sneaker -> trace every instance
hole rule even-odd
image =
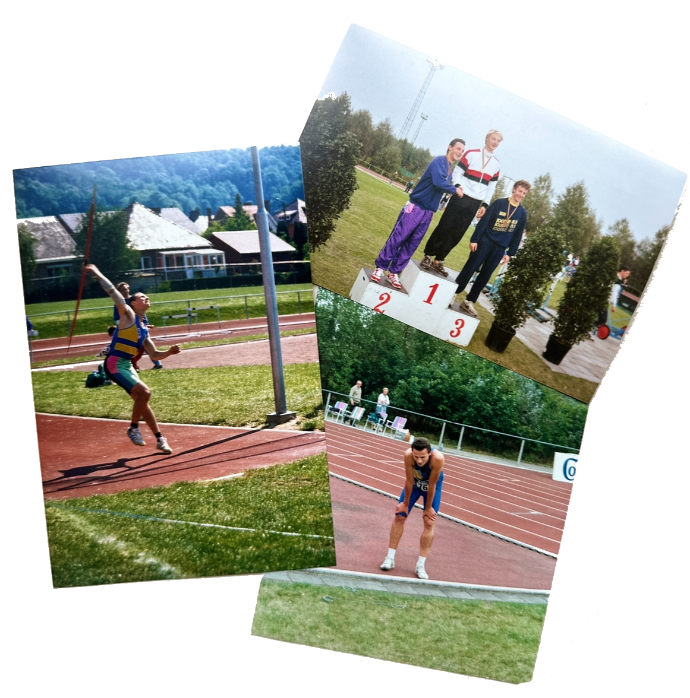
[[[428,580],[429,577],[423,565],[418,565],[416,568],[415,572],[418,578],[424,580]]]
[[[371,280],[372,281],[376,283],[380,283],[383,274],[383,270],[377,267],[373,273],[370,278]]]
[[[390,557],[387,556],[384,561],[380,568],[385,571],[389,571],[395,567],[394,559]]]
[[[420,264],[421,269],[430,270],[432,267],[432,259],[429,255],[425,255],[423,259]]]
[[[431,270],[447,278],[449,274],[445,269],[442,261],[436,260],[429,266]]]
[[[162,437],[157,440],[157,444],[156,448],[166,454],[173,454],[173,449],[169,446],[167,441],[165,437]]]
[[[478,317],[477,312],[475,311],[473,302],[465,300],[460,304],[460,309],[468,314],[473,317]]]
[[[146,444],[142,436],[139,428],[130,427],[127,431],[129,437],[133,444],[140,446],[145,446]]]
[[[162,369],[163,367],[162,363],[158,362],[155,362],[153,368],[154,369]]]
[[[402,285],[399,278],[397,274],[391,273],[389,273],[388,277],[388,281],[393,287],[398,289],[402,288]]]

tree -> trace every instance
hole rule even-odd
[[[671,229],[671,226],[665,226],[656,232],[653,239],[645,238],[637,245],[636,254],[636,258],[629,281],[629,285],[637,290],[642,291],[648,282],[653,270],[658,257]]]
[[[526,228],[528,234],[536,232],[542,229],[552,219],[552,213],[554,192],[550,172],[535,178],[532,187],[522,202],[523,207],[528,211],[528,219]]]
[[[368,160],[372,157],[374,150],[374,128],[371,114],[368,110],[362,109],[351,114],[349,128],[359,141],[361,146],[360,155],[363,159]]]
[[[628,267],[632,270],[635,264],[637,258],[636,243],[635,239],[630,229],[629,223],[626,218],[622,218],[609,226],[607,235],[611,237],[616,243],[620,251],[620,264]]]
[[[595,212],[589,207],[589,198],[584,182],[581,181],[567,187],[565,192],[557,197],[557,201],[553,209],[552,225],[561,233],[566,243],[567,250],[576,255],[582,256],[592,242],[601,236],[600,225],[596,218]]]
[[[34,245],[36,241],[25,224],[18,225],[18,232],[20,259],[23,286],[25,294],[30,290],[32,280],[36,267],[36,259],[34,249]]]
[[[252,220],[250,215],[244,210],[241,197],[238,192],[235,197],[234,209],[235,211],[232,217],[227,217],[219,221],[215,221],[209,225],[202,235],[203,237],[208,239],[214,232],[256,230],[257,226]]]
[[[349,131],[349,121],[351,109],[349,96],[345,92],[335,99],[328,98],[316,101],[300,138],[307,213],[309,224],[309,244],[312,252],[327,243],[335,229],[337,219],[349,205],[357,184],[355,169],[361,146],[355,135]]]
[[[580,263],[576,272],[567,285],[558,307],[558,315],[554,322],[554,336],[561,345],[572,346],[588,338],[596,322],[598,315],[607,304],[619,267],[620,252],[613,237],[606,236],[592,243]]]
[[[392,175],[399,170],[401,163],[401,153],[399,148],[395,145],[388,145],[375,153],[371,160],[372,165],[376,166],[388,174]]]
[[[492,197],[490,203],[492,203],[498,199],[503,198],[507,198],[508,196],[505,179],[501,178],[498,181]]]
[[[91,244],[89,256],[89,262],[96,264],[103,272],[115,272],[139,267],[140,253],[131,247],[127,236],[128,218],[126,211],[103,211],[97,209],[94,219]],[[83,255],[85,251],[89,224],[89,214],[84,214],[75,234],[76,251],[78,255]]]

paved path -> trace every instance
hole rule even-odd
[[[251,469],[293,461],[325,451],[325,438],[323,432],[304,432],[161,424],[161,429],[176,452],[167,456],[155,450],[155,441],[146,427],[141,430],[148,445],[140,448],[131,443],[126,434],[128,422],[119,420],[71,417],[38,413],[36,417],[44,496],[50,499],[89,496],[170,484],[227,477]]]
[[[195,341],[208,341],[227,337],[231,332],[233,337],[238,336],[267,333],[267,319],[263,317],[238,320],[222,321],[220,329],[217,322],[199,324],[200,336],[196,334],[196,326],[193,326],[193,333],[189,333],[186,325],[178,325],[167,328],[166,337],[163,328],[157,327],[151,331],[151,336],[157,344],[164,345]],[[33,361],[45,361],[67,357],[67,337],[33,340]],[[98,353],[102,347],[110,344],[110,337],[104,332],[99,334],[80,335],[73,338],[69,356],[75,357]],[[280,316],[279,323],[281,331],[304,328],[315,327],[315,313],[299,314]],[[143,363],[148,362],[145,358]]]
[[[508,602],[519,603],[544,604],[548,602],[549,591],[543,590],[518,589],[444,582],[437,582],[386,576],[379,574],[364,574],[327,568],[315,568],[304,570],[275,572],[263,575],[265,579],[334,587],[333,595],[337,595],[337,588],[348,589],[355,589],[390,592],[420,597],[429,596],[453,599]]]
[[[546,366],[553,371],[600,383],[619,349],[622,341],[610,337],[604,341],[595,337],[592,341],[586,340],[573,347],[559,365],[552,364],[544,359],[542,355],[549,337],[553,330],[552,322],[541,323],[530,317],[524,326],[517,331],[516,337],[535,353]],[[486,295],[481,293],[478,300],[479,304],[493,314],[493,305]]]
[[[226,366],[270,365],[270,351],[268,339],[225,345],[184,350],[180,354],[171,356],[164,360],[164,369],[213,367]],[[303,363],[317,363],[319,359],[316,333],[281,338],[282,361],[284,365]],[[33,372],[52,371],[77,371],[92,372],[103,359],[86,362],[34,369]],[[142,371],[153,370],[153,364],[147,360],[141,360],[139,366]]]

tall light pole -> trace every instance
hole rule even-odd
[[[424,123],[428,118],[428,115],[424,115],[423,112],[420,116],[421,121],[412,139],[411,144],[415,143],[417,138]]]
[[[275,412],[267,415],[267,423],[272,426],[292,420],[296,417],[296,413],[287,411],[277,303],[269,227],[267,214],[265,208],[259,156],[258,150],[255,145],[251,150],[257,207],[255,219],[258,228],[262,274],[264,287],[274,392]]]
[[[441,70],[446,66],[435,59],[428,58],[427,61],[430,65],[430,69],[425,80],[399,133],[398,138],[402,139],[406,138],[419,110],[424,97],[433,78],[437,70]]]

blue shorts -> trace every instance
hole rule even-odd
[[[409,514],[420,496],[423,498],[424,506],[426,509],[427,501],[427,491],[424,491],[415,484],[412,489],[407,514]],[[440,507],[444,474],[442,471],[436,484],[436,487],[432,507],[437,514]],[[403,503],[405,496],[405,488],[403,488],[401,495],[399,499],[399,503]],[[403,516],[403,514],[397,514],[395,515]]]

